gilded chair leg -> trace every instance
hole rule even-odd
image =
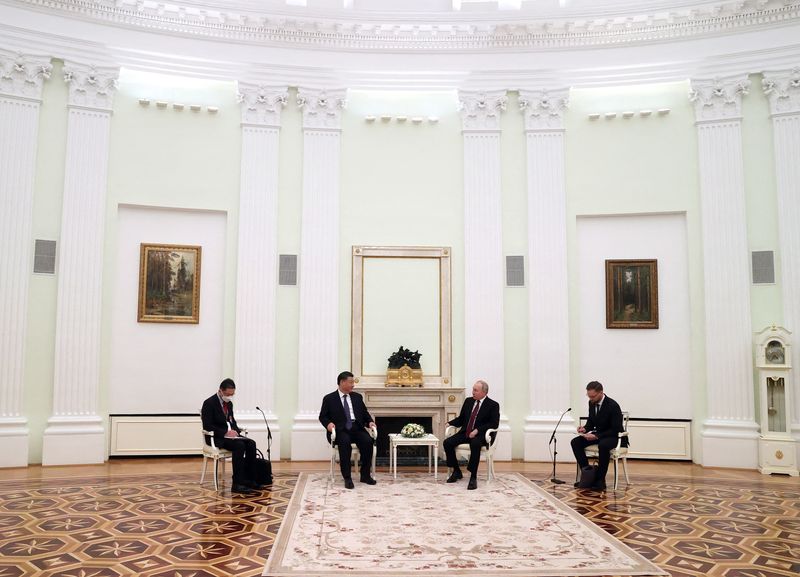
[[[614,459],[614,490],[616,491],[618,487],[618,459]]]
[[[627,466],[627,457],[623,457],[623,469],[625,477],[626,485],[630,485],[630,482],[628,477]]]
[[[207,457],[204,453],[203,458],[203,467],[201,475],[200,484],[202,485],[204,482],[204,480],[206,472],[207,461]]]
[[[214,465],[213,469],[214,479],[214,487],[215,491],[218,491],[218,459],[214,459]]]

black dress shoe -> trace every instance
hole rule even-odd
[[[467,489],[469,490],[473,490],[477,489],[477,480],[475,476],[471,477],[468,483]]]
[[[446,481],[448,483],[454,483],[463,478],[463,474],[461,473],[460,469],[454,469],[453,471]]]
[[[606,490],[606,486],[605,482],[603,482],[598,484],[594,484],[591,486],[591,490],[598,491],[604,491]]]
[[[344,481],[344,485],[346,489],[354,489],[354,484],[352,480],[353,479],[345,479]]]
[[[231,488],[231,492],[243,494],[249,494],[247,495],[255,494],[253,490],[246,486],[241,484],[233,484]]]
[[[361,478],[359,482],[364,483],[370,485],[376,485],[377,483],[378,482],[374,479],[369,477],[367,478]]]

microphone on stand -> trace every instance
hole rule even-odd
[[[566,413],[571,411],[570,407],[561,414],[561,415],[555,427],[548,443],[548,447],[551,443],[554,445],[553,456],[553,465],[551,482],[555,484],[563,484],[566,482],[556,478],[556,468],[557,446],[557,442],[556,433],[559,426],[562,420]]]
[[[261,413],[267,428],[268,438],[267,455],[267,459],[271,462],[271,449],[272,437],[268,422],[266,417],[264,413],[257,405],[256,408]]]

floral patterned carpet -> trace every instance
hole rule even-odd
[[[466,480],[454,484],[436,483],[431,476],[423,473],[405,473],[394,482],[388,475],[380,475],[376,487],[357,483],[355,490],[345,490],[340,478],[332,482],[325,473],[302,474],[262,575],[273,577],[320,577],[338,575],[402,577],[415,576],[458,575],[464,577],[620,575],[668,575],[652,563],[519,474],[499,474],[493,483],[481,482],[477,491],[466,491]]]

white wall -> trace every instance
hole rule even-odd
[[[593,379],[602,382],[606,392],[635,418],[692,418],[690,359],[690,338],[691,321],[689,295],[687,235],[685,214],[673,214],[579,217],[577,221],[579,294],[580,358],[578,378],[580,385],[580,400],[574,400],[583,415],[586,411],[586,401],[583,395],[584,385]],[[605,259],[658,259],[659,329],[606,329],[605,308]]]
[[[221,379],[223,355],[223,327],[226,237],[226,213],[217,211],[200,211],[119,205],[117,244],[112,312],[109,413],[196,413],[204,399],[215,391]],[[137,319],[140,243],[198,245],[202,247],[199,324],[138,323]]]

